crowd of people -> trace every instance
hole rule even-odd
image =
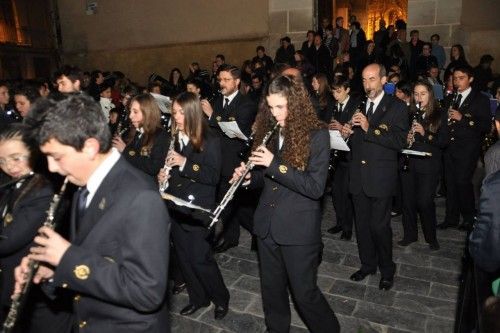
[[[317,31],[308,31],[300,50],[296,50],[288,36],[282,38],[274,60],[258,45],[255,56],[240,67],[228,64],[223,54],[216,55],[210,72],[193,62],[185,79],[180,68],[172,69],[168,78],[152,73],[145,87],[133,83],[121,72],[83,72],[75,66],[63,66],[51,80],[0,82],[0,167],[2,171],[0,245],[1,291],[0,323],[8,317],[11,293],[20,294],[32,261],[40,263],[21,321],[22,332],[66,332],[74,326],[91,331],[163,332],[168,325],[166,309],[167,277],[173,281],[173,295],[186,289],[190,300],[179,314],[188,316],[214,303],[214,318],[220,320],[228,314],[230,295],[213,254],[238,246],[241,226],[253,235],[252,250],[258,253],[266,327],[271,332],[289,332],[291,320],[289,290],[307,328],[313,332],[340,332],[339,323],[316,283],[322,248],[321,231],[323,197],[331,195],[337,219],[327,231],[349,242],[355,232],[361,265],[349,279],[359,281],[380,270],[380,290],[393,288],[395,271],[391,217],[402,215],[404,234],[397,246],[406,247],[418,240],[418,221],[431,251],[439,250],[438,229],[457,228],[471,231],[477,214],[472,178],[480,159],[486,165],[488,185],[497,183],[500,167],[498,142],[500,82],[492,73],[493,56],[484,55],[477,67],[470,67],[461,44],[453,45],[448,60],[436,34],[427,42],[420,40],[418,30],[411,31],[407,42],[406,23],[400,19],[387,27],[382,19],[373,39],[368,41],[360,23],[352,19],[345,30],[343,17],[337,17],[332,24],[325,18]],[[63,197],[60,221],[55,230],[41,224],[63,178],[73,184]],[[330,135],[341,134],[350,151],[330,149]],[[437,222],[435,197],[446,196],[445,220]],[[225,203],[218,222],[197,207],[212,211]],[[490,185],[483,209],[493,209]],[[487,271],[499,270],[500,263],[477,259],[488,262]],[[231,198],[227,197],[242,176],[244,180]],[[497,215],[482,230],[498,223]],[[206,228],[212,221],[223,228]],[[495,276],[483,274],[484,282]],[[492,216],[481,210],[478,216]]]

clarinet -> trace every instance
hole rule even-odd
[[[421,102],[419,102],[416,107],[417,107],[417,110],[413,113],[412,118],[412,126],[410,132],[410,138],[408,144],[408,148],[411,148],[413,144],[415,141],[415,131],[413,126],[418,123],[419,123],[418,118],[419,117],[418,113],[421,109]]]
[[[459,106],[457,105],[458,97],[458,92],[456,89],[453,91],[453,95],[452,102],[449,107],[449,109],[453,109],[452,108],[456,110]],[[451,125],[455,123],[455,120],[454,120],[449,117],[448,118],[448,125]]]
[[[208,228],[211,229],[215,223],[219,221],[219,218],[222,212],[230,201],[232,200],[236,191],[240,186],[243,182],[246,175],[253,169],[254,165],[252,162],[248,161],[245,165],[245,169],[242,175],[238,180],[231,184],[231,186],[228,190],[219,204],[212,213],[212,217],[211,222]],[[266,145],[273,134],[279,127],[279,123],[276,123],[271,130],[267,132],[259,146]]]
[[[353,115],[353,118],[355,114],[360,113],[365,114],[366,104],[367,101],[366,98],[363,98],[362,100],[356,109],[356,110]],[[352,118],[351,119],[348,123],[351,127],[351,128],[353,127],[353,123]],[[347,143],[348,143],[350,139],[350,136],[345,139],[346,144]]]
[[[159,189],[160,193],[162,193],[167,189],[168,185],[168,177],[172,167],[168,166],[167,163],[167,159],[166,159],[165,163],[163,167],[165,177],[164,181],[159,183]],[[176,137],[175,133],[174,133],[171,138],[168,151],[167,153],[167,157],[168,157],[169,153],[174,150],[175,141]]]
[[[8,333],[13,331],[15,325],[19,315],[22,311],[23,305],[24,305],[29,291],[32,284],[32,280],[38,269],[40,262],[35,260],[30,260],[28,264],[28,271],[26,274],[26,281],[20,293],[16,294],[12,297],[12,302],[7,316],[3,326],[2,333]],[[59,192],[54,195],[48,209],[46,218],[43,225],[53,230],[54,230],[56,226],[55,215],[60,203],[61,198],[64,194],[68,182],[68,178],[65,178]]]

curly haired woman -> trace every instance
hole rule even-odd
[[[261,103],[261,108],[256,123],[256,142],[250,160],[257,168],[247,175],[244,185],[254,187],[264,187],[254,218],[254,232],[257,238],[261,277],[262,298],[266,324],[269,332],[289,332],[291,319],[288,290],[289,286],[298,311],[310,332],[340,332],[340,327],[337,319],[317,285],[317,272],[322,244],[320,227],[321,221],[320,199],[323,194],[327,177],[330,151],[328,129],[317,117],[303,84],[286,76],[278,76],[269,83],[265,94],[267,103]],[[271,127],[274,121],[280,125],[280,133],[273,136],[269,143],[269,148],[259,144]],[[243,165],[234,171],[232,182],[242,176],[244,169]]]

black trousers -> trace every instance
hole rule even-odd
[[[415,241],[418,239],[417,217],[420,217],[420,219],[425,240],[429,244],[437,241],[436,236],[436,222],[435,195],[436,189],[439,179],[439,175],[438,171],[431,173],[420,173],[414,168],[410,168],[407,172],[401,172],[401,177],[403,204],[403,215],[402,219],[404,231],[404,240]]]
[[[321,244],[288,246],[276,244],[270,235],[265,239],[257,239],[261,276],[262,298],[266,325],[269,331],[275,333],[289,333],[291,317],[288,291],[289,287],[300,315],[310,332],[317,333],[333,333],[340,332],[339,322],[317,285],[317,271],[319,263],[319,253]]]
[[[356,235],[357,239],[359,255],[361,263],[361,271],[366,272],[375,271],[378,265],[383,278],[392,278],[395,272],[395,265],[392,259],[392,229],[390,225],[391,216],[390,216],[392,197],[369,197],[363,192],[353,195],[353,199],[355,214]]]
[[[446,195],[446,209],[445,222],[451,225],[456,225],[459,223],[460,215],[462,215],[463,223],[472,225],[475,212],[475,200],[472,182],[472,178],[478,161],[480,149],[478,148],[477,152],[460,154],[460,156],[456,156],[446,151],[444,155],[445,167]]]
[[[220,271],[214,257],[209,243],[206,239],[208,235],[208,230],[201,227],[197,227],[187,230],[182,228],[177,220],[173,219],[171,230],[172,234],[172,239],[175,247],[179,265],[186,282],[187,290],[191,304],[198,305],[208,304],[211,301],[217,305],[227,306],[229,301],[229,292],[226,287]]]
[[[336,167],[334,175],[333,174],[332,193],[333,205],[336,213],[337,225],[341,226],[344,231],[352,231],[353,227],[353,212],[352,199],[349,190],[349,166],[338,163]]]

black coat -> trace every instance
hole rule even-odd
[[[123,155],[128,162],[138,169],[151,176],[155,179],[158,173],[165,163],[165,158],[168,152],[168,148],[170,143],[170,138],[167,132],[162,129],[158,129],[155,135],[154,143],[150,150],[148,151],[142,148],[144,136],[143,136],[138,140],[133,140],[124,148]]]
[[[349,142],[351,147],[350,176],[349,192],[356,195],[363,191],[368,197],[388,197],[395,193],[398,176],[398,153],[406,144],[406,138],[408,131],[408,115],[405,103],[393,96],[385,94],[371,118],[369,127],[366,133],[359,127],[355,127]]]
[[[73,306],[76,319],[85,332],[168,332],[168,314],[164,304],[168,276],[170,220],[164,202],[160,197],[156,186],[121,157],[105,177],[97,190],[76,230],[76,213],[77,199],[73,200],[71,224],[71,245],[65,253],[56,269],[53,281],[46,284],[46,293],[56,288],[63,288],[74,293],[74,301]]]
[[[315,244],[321,242],[321,213],[320,200],[324,192],[327,177],[330,151],[329,146],[329,135],[326,129],[311,132],[310,155],[306,169],[302,171],[288,165],[282,161],[279,153],[275,154],[270,166],[262,171],[256,170],[251,172],[251,187],[263,187],[259,203],[254,215],[254,233],[262,239],[270,235],[277,244],[284,245],[298,245]],[[278,150],[276,146],[274,151]]]
[[[320,98],[314,91],[311,95],[310,98],[317,115],[320,120],[324,122],[329,123],[333,115],[333,113],[335,105],[335,101],[333,97],[330,92],[331,91],[327,91],[326,94],[326,103],[327,104],[322,107],[320,104]]]
[[[252,132],[251,128],[255,119],[257,107],[249,97],[238,93],[224,111],[223,107],[224,99],[222,95],[212,103],[213,113],[209,120],[209,124],[221,138],[222,160],[223,162],[221,171],[222,177],[221,181],[225,181],[229,180],[233,173],[235,168],[239,165],[242,160],[240,153],[246,149],[245,141],[237,138],[230,138],[225,135],[220,128],[218,122],[236,121],[240,129],[243,133],[248,138]]]
[[[169,185],[166,192],[174,196],[187,201],[192,201],[193,204],[209,209],[213,209],[215,204],[216,194],[216,189],[220,178],[221,162],[222,164],[221,155],[220,138],[209,133],[205,138],[203,149],[199,152],[195,151],[190,143],[179,153],[188,159],[181,172],[178,167],[171,169],[170,174]],[[188,208],[176,206],[173,202],[168,202],[169,211],[173,214],[181,213],[187,216],[191,216],[191,212]],[[201,227],[201,223],[198,223],[192,219],[178,219],[181,227],[186,230],[195,227]],[[188,196],[195,197],[191,200]]]
[[[462,103],[458,111],[462,114],[462,119],[456,122],[452,122],[449,126],[448,133],[448,144],[447,152],[457,157],[462,156],[476,156],[481,147],[483,137],[491,128],[491,124],[490,105],[488,97],[477,90],[473,89]],[[452,102],[451,95],[445,102],[446,110]]]
[[[18,201],[15,199],[28,186],[30,181],[36,181],[32,178],[24,181],[20,188],[16,189],[14,184],[12,187],[13,192],[4,192],[2,198],[2,203],[12,202],[7,206],[13,206],[12,208],[8,208],[0,226],[0,235],[3,237],[0,240],[0,304],[2,308],[10,306],[14,282],[13,274],[14,268],[20,264],[22,258],[28,254],[34,238],[37,234],[38,229],[42,226],[46,216],[46,212],[53,195],[52,187],[46,182],[40,187],[33,188]],[[0,209],[3,211],[5,204]],[[11,201],[17,201],[15,204]]]
[[[341,114],[339,111],[339,107],[336,101],[333,114],[333,118],[339,122],[344,125],[349,122],[359,106],[360,106],[361,99],[355,97],[351,95],[346,105],[343,105]],[[349,152],[345,151],[336,151],[336,157],[335,161],[345,166],[348,164],[349,158]]]

